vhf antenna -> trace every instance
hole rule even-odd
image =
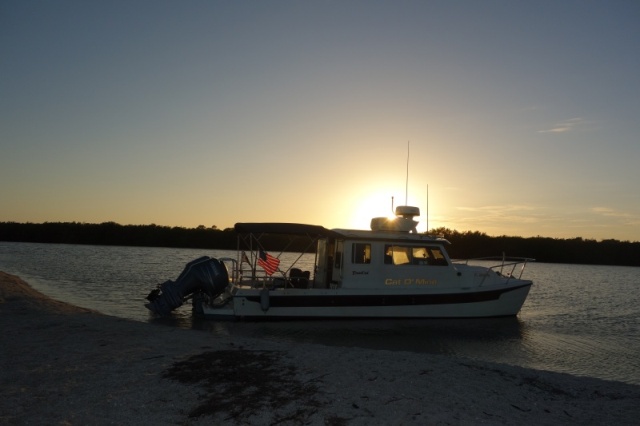
[[[408,205],[408,188],[409,170],[409,156],[410,152],[409,151],[410,145],[410,141],[408,141],[407,146],[407,155],[406,174],[405,194],[405,205]]]

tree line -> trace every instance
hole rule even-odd
[[[236,235],[233,229],[220,230],[215,227],[208,228],[201,226],[195,228],[173,227],[154,225],[121,225],[114,222],[107,222],[99,224],[93,224],[74,222],[46,222],[41,224],[8,222],[0,222],[0,241],[51,243],[64,244],[79,244],[133,246],[220,249],[236,249]]]
[[[152,225],[122,225],[112,222],[93,224],[74,222],[46,222],[41,224],[8,222],[0,222],[0,241],[50,243],[189,248],[234,250],[237,246],[237,235],[233,228],[229,228],[221,230],[214,226],[209,228],[201,225],[195,228],[173,227]],[[640,266],[640,242],[621,241],[612,239],[599,241],[581,238],[565,239],[538,237],[489,236],[480,232],[460,232],[446,228],[431,229],[429,234],[442,236],[452,244],[447,248],[451,257],[461,259],[494,256],[504,253],[508,256],[535,258],[538,262],[632,266]],[[303,250],[306,246],[306,241],[285,239],[274,235],[271,240],[264,242],[275,249]]]
[[[461,259],[500,255],[504,252],[507,256],[535,258],[537,262],[554,263],[583,264],[629,266],[640,266],[640,242],[633,242],[610,239],[598,241],[591,239],[576,238],[566,239],[543,237],[534,237],[492,236],[479,232],[460,232],[443,228],[439,228],[429,232],[435,235],[441,235],[452,244],[447,248],[451,257]]]

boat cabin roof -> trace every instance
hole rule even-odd
[[[430,235],[426,234],[392,231],[375,231],[361,230],[339,229],[334,229],[333,231],[345,239],[376,240],[406,242],[428,242],[446,244],[451,244],[448,240]]]
[[[236,223],[234,227],[235,231],[239,233],[250,234],[273,234],[296,235],[303,235],[319,237],[366,240],[410,241],[417,242],[432,242],[444,244],[450,243],[445,239],[423,234],[404,232],[339,229],[334,229],[330,230],[321,226],[295,223],[284,223],[262,222],[260,223]]]
[[[235,231],[239,233],[266,234],[304,235],[331,237],[338,238],[340,235],[332,231],[321,226],[295,223],[236,223],[234,227]]]

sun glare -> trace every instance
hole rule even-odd
[[[370,230],[371,219],[375,217],[395,217],[392,207],[392,195],[376,193],[366,196],[358,197],[350,202],[350,212],[349,219],[347,224],[349,228]],[[393,204],[398,205],[396,199]]]
[[[371,219],[375,217],[382,217],[395,218],[395,207],[406,205],[417,207],[420,209],[420,216],[413,218],[420,223],[417,225],[417,232],[427,232],[427,228],[433,228],[442,225],[440,216],[433,217],[438,211],[442,211],[445,208],[437,203],[442,199],[436,192],[431,200],[427,200],[427,194],[420,194],[413,198],[410,195],[407,201],[404,195],[400,196],[393,196],[393,201],[391,193],[377,192],[368,195],[364,194],[355,198],[350,200],[348,204],[348,211],[350,212],[346,226],[352,229],[370,229]],[[431,209],[428,203],[432,203]]]

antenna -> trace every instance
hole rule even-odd
[[[406,174],[405,194],[405,205],[408,205],[408,189],[409,169],[409,155],[410,141],[408,141],[407,146],[407,155]]]

